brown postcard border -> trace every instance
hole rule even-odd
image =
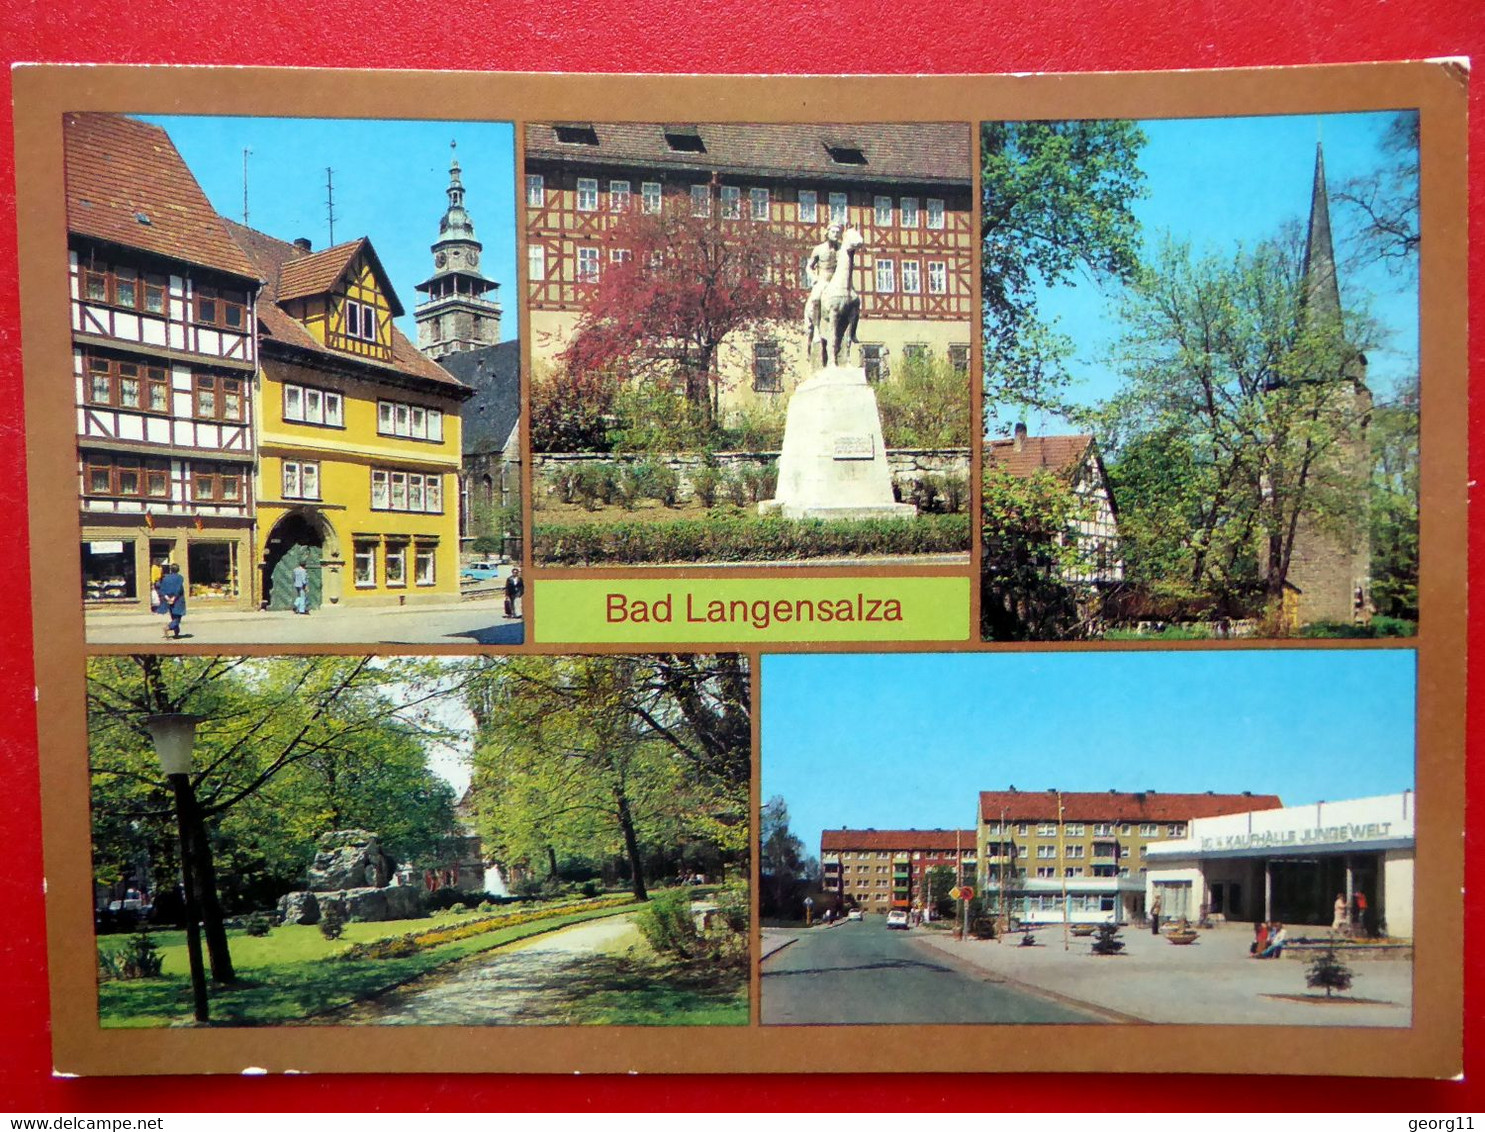
[[[19,231],[33,575],[54,584],[32,586],[35,625],[41,771],[55,1064],[65,1074],[126,1074],[245,1071],[688,1072],[848,1072],[867,1064],[899,1071],[1184,1071],[1450,1077],[1461,1068],[1467,442],[1465,64],[1443,61],[1199,72],[967,77],[707,77],[383,72],[238,68],[30,66],[14,70]],[[70,372],[67,321],[57,315],[66,294],[60,115],[66,111],[511,120],[520,134],[525,121],[602,119],[616,105],[629,121],[898,121],[1092,117],[1216,117],[1415,108],[1421,110],[1423,257],[1420,273],[1423,479],[1421,633],[1414,643],[1251,642],[1186,646],[1202,649],[1289,647],[1417,647],[1418,687],[1416,946],[1413,1024],[1405,1030],[1155,1025],[1140,1027],[952,1026],[759,1028],[755,977],[749,1028],[308,1028],[104,1031],[97,1026],[90,897],[89,814],[75,510],[50,505],[43,486],[71,482],[74,441],[70,384],[53,375]],[[969,641],[926,649],[919,645],[803,646],[816,651],[1106,651],[1173,647],[1157,643],[995,646]],[[182,652],[469,653],[467,647],[188,647]],[[527,633],[531,640],[543,571],[531,571]],[[838,573],[901,576],[929,571],[865,567]],[[755,698],[754,806],[759,792],[758,714],[764,705]],[[523,490],[528,537],[531,518],[528,449]],[[818,578],[834,571],[801,567],[798,574]],[[573,652],[530,645],[511,651]],[[759,655],[751,648],[756,695]]]

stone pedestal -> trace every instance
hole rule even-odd
[[[875,395],[867,381],[863,367],[834,367],[823,369],[797,387],[789,402],[775,498],[759,504],[760,514],[778,514],[791,519],[863,519],[910,518],[916,514],[915,506],[894,501],[891,473],[886,454]]]

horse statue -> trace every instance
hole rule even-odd
[[[865,241],[858,230],[850,228],[844,231],[831,276],[824,283],[817,298],[813,293],[807,305],[806,320],[808,351],[811,358],[817,342],[822,346],[822,363],[828,367],[836,367],[842,348],[858,344],[856,336],[860,310],[860,297],[852,285],[855,254]]]

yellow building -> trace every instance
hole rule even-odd
[[[258,449],[256,550],[262,604],[275,610],[292,607],[292,571],[302,563],[309,573],[310,604],[386,604],[458,600],[458,480],[461,445],[459,406],[473,392],[415,349],[392,323],[404,311],[369,240],[363,238],[313,253],[307,241],[285,242],[228,221],[229,231],[266,281],[259,302]]]

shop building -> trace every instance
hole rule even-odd
[[[83,598],[86,608],[147,609],[151,585],[167,563],[182,571],[190,601],[227,608],[249,608],[255,601],[253,574],[255,307],[261,277],[228,232],[163,129],[116,114],[78,113],[64,116],[71,332],[76,403]]]
[[[404,310],[368,237],[315,252],[304,239],[289,243],[228,221],[226,226],[265,282],[258,306],[260,386],[257,564],[262,605],[274,610],[291,608],[293,567],[303,563],[309,572],[310,604],[402,604],[458,600],[460,408],[472,391],[415,348],[393,323]]]
[[[625,212],[677,211],[726,223],[771,225],[797,250],[801,265],[835,222],[858,230],[865,240],[854,264],[861,308],[857,335],[868,380],[879,381],[913,357],[945,359],[968,376],[975,304],[973,195],[970,130],[959,124],[853,124],[849,125],[548,123],[527,125],[525,139],[526,288],[535,356],[550,363],[565,346],[608,266],[630,254],[608,237]],[[818,366],[804,355],[804,312],[808,288],[800,282],[798,322],[724,345],[718,364],[719,402],[722,412],[785,401],[795,386]]]
[[[1192,823],[1198,819],[1278,809],[1283,803],[1273,795],[1199,793],[1018,791],[1014,788],[980,793],[976,830],[977,890],[990,906],[1028,923],[1135,921],[1146,917],[1149,859],[1159,845],[1189,838]],[[1161,913],[1169,917],[1175,913],[1166,906]]]
[[[1289,925],[1332,926],[1337,895],[1343,896],[1356,930],[1402,938],[1412,937],[1415,812],[1415,794],[1405,793],[1276,809],[1252,810],[1192,820],[1185,836],[1150,846],[1144,898],[1160,896],[1165,917],[1197,919],[1203,912],[1230,921],[1279,921]]]
[[[844,829],[822,831],[820,855],[823,891],[840,895],[844,904],[882,913],[897,908],[927,908],[929,901],[929,872],[940,865],[954,870],[956,884],[971,882],[976,872],[975,837],[973,830],[856,830]]]

